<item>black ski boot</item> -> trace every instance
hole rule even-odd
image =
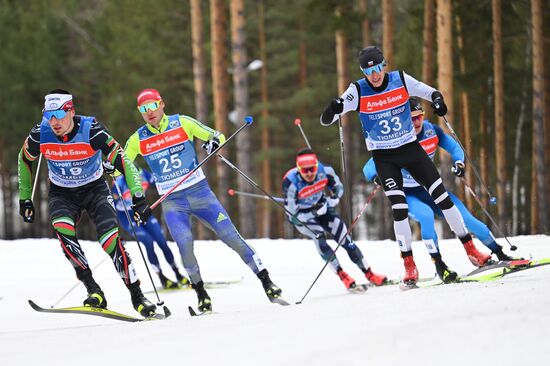
[[[143,294],[140,287],[140,282],[139,280],[127,286],[128,289],[131,295],[131,299],[134,309],[144,317],[148,317],[152,316],[155,312],[156,306],[147,299]]]
[[[176,278],[178,282],[181,286],[189,286],[191,285],[191,281],[186,277],[181,274],[177,268],[178,267],[173,267],[173,270],[176,276]]]
[[[282,292],[282,290],[271,281],[268,271],[264,269],[258,273],[257,276],[261,281],[263,287],[266,294],[270,299],[275,298],[279,298]]]
[[[512,257],[504,253],[501,246],[498,246],[496,250],[492,251],[492,253],[496,255],[499,261],[507,261],[518,260],[522,260],[525,259],[520,257],[516,258]]]
[[[445,283],[452,283],[457,281],[458,277],[457,273],[448,268],[448,267],[443,261],[440,254],[439,254],[432,256],[432,261],[434,262],[436,269],[436,271],[440,279]]]
[[[198,310],[201,312],[210,312],[212,311],[212,307],[211,300],[209,296],[204,287],[204,285],[203,281],[199,281],[198,283],[190,285],[192,286],[192,287],[196,292],[198,299]]]
[[[83,283],[87,290],[88,296],[83,302],[84,306],[88,307],[107,308],[107,301],[103,292],[100,287],[93,278],[91,270],[87,269],[78,275],[77,276]]]
[[[175,289],[179,288],[179,287],[178,283],[171,280],[164,276],[162,272],[158,272],[158,275],[162,285],[165,289]]]

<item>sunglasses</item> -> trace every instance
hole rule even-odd
[[[423,113],[415,116],[411,116],[412,120],[415,121],[421,120],[422,122],[424,114]]]
[[[309,167],[306,167],[300,168],[300,172],[303,173],[307,174],[308,173],[315,173],[317,170],[317,166],[313,166]]]
[[[385,63],[383,62],[381,63],[370,67],[364,68],[361,67],[362,72],[366,75],[369,76],[374,72],[379,73],[382,71],[385,66]]]
[[[43,113],[43,117],[49,121],[50,120],[54,117],[57,119],[61,119],[65,117],[70,108],[66,110],[60,109],[62,110],[44,111]]]
[[[151,111],[155,111],[160,108],[160,101],[157,101],[145,104],[138,106],[138,109],[140,113],[145,113],[150,110]]]

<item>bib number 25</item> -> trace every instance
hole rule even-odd
[[[381,120],[380,119],[379,124],[382,128],[379,133],[386,134],[387,134],[393,131],[395,132],[399,131],[402,127],[402,124],[399,117],[395,116],[390,119],[390,121],[386,120]],[[392,126],[389,125],[391,124]]]
[[[180,159],[177,155],[171,155],[169,161],[168,158],[162,158],[158,161],[162,167],[162,172],[165,173],[169,172],[173,169],[177,169],[181,167],[182,163]]]

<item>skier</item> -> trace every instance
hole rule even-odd
[[[394,232],[401,251],[405,269],[404,283],[412,285],[418,280],[418,273],[411,249],[411,231],[408,221],[408,207],[403,190],[403,182],[401,168],[406,168],[417,181],[427,188],[453,231],[461,240],[472,263],[477,266],[483,266],[491,257],[480,252],[474,246],[471,236],[467,231],[460,213],[451,200],[434,165],[417,141],[412,123],[408,101],[409,95],[432,101],[432,107],[438,116],[445,116],[447,109],[442,94],[435,89],[419,81],[402,71],[386,72],[386,63],[381,50],[375,46],[369,46],[360,51],[358,60],[365,77],[351,84],[341,97],[333,99],[322,114],[320,120],[322,126],[327,126],[338,120],[339,116],[350,111],[358,111],[367,147],[372,153],[375,165],[386,195],[391,202],[394,221]]]
[[[190,285],[190,281],[180,273],[175,261],[173,253],[169,247],[160,224],[158,220],[152,215],[144,225],[133,227],[138,240],[145,246],[148,258],[154,270],[157,274],[163,287],[169,289],[176,289],[181,285],[185,286]],[[134,215],[131,209],[131,195],[130,190],[123,176],[119,175],[116,179],[116,183],[123,197],[124,203],[119,195],[117,190],[113,182],[112,192],[119,223],[124,230],[130,234],[134,233],[131,227],[132,223],[128,219],[125,211],[127,208],[130,218]],[[172,269],[178,282],[169,279],[164,275],[161,269],[159,260],[155,252],[154,245],[155,241],[162,251],[167,262]],[[146,169],[139,169],[142,187],[145,192],[154,181],[153,176]]]
[[[203,312],[212,310],[211,300],[204,287],[197,260],[194,253],[190,219],[193,215],[217,234],[223,242],[236,252],[261,281],[265,292],[269,299],[273,300],[280,297],[282,290],[271,281],[267,270],[254,249],[246,243],[231,221],[227,213],[210,188],[203,172],[199,169],[172,192],[163,202],[163,212],[169,231],[179,247],[184,267],[191,280],[192,287],[197,293],[199,310]],[[146,89],[137,94],[138,109],[146,124],[141,127],[128,139],[125,149],[128,158],[134,160],[139,153],[143,156],[155,178],[156,188],[161,195],[166,193],[197,165],[197,157],[194,150],[193,141],[195,137],[207,142],[201,146],[210,154],[225,141],[224,135],[204,125],[191,117],[177,114],[168,116],[164,114],[165,103],[156,89]]]
[[[439,252],[438,239],[434,227],[434,213],[442,217],[442,212],[427,191],[413,178],[409,172],[402,169],[404,190],[409,208],[409,216],[421,225],[421,236],[435,265],[439,277],[445,282],[454,282],[457,278],[457,274],[444,263]],[[451,171],[458,177],[463,178],[465,173],[464,152],[456,141],[441,128],[424,119],[424,113],[421,102],[412,96],[409,100],[412,120],[417,139],[428,155],[433,161],[438,146],[447,151],[454,162]],[[462,202],[453,193],[449,192],[450,198],[462,214],[467,229],[473,233],[477,238],[497,256],[498,260],[512,260],[512,258],[503,252],[502,247],[496,241],[493,235],[487,226],[472,215]],[[364,165],[363,172],[367,180],[376,181],[377,177],[375,165],[372,158]]]
[[[84,306],[107,308],[107,301],[103,292],[94,279],[88,262],[76,236],[76,225],[84,209],[95,224],[99,241],[105,251],[112,259],[118,273],[129,290],[133,306],[140,314],[147,317],[155,313],[156,306],[143,296],[134,266],[119,238],[116,214],[113,205],[113,199],[103,175],[103,169],[101,161],[102,154],[124,175],[132,195],[134,218],[138,223],[146,222],[151,213],[142,190],[138,170],[124,155],[120,146],[101,123],[93,117],[76,115],[72,95],[66,90],[56,89],[49,92],[45,97],[42,121],[32,129],[19,154],[18,175],[19,179],[20,213],[25,222],[33,223],[35,211],[31,197],[32,193],[32,164],[41,153],[47,160],[50,184],[48,202],[51,221],[64,253],[74,268],[78,279],[82,281],[87,290],[88,296],[84,301]]]
[[[325,261],[332,257],[330,264],[334,271],[348,289],[356,288],[356,281],[344,271],[326,240],[325,231],[331,234],[332,238],[342,245],[347,252],[350,258],[361,270],[369,281],[375,285],[380,286],[387,282],[386,276],[377,274],[372,271],[361,251],[347,234],[347,229],[342,219],[336,214],[335,209],[344,193],[344,188],[339,178],[332,167],[325,165],[318,161],[316,154],[311,149],[305,148],[298,152],[296,158],[296,167],[289,170],[283,178],[282,186],[285,199],[285,206],[289,212],[297,216],[298,221],[294,216],[289,216],[290,221],[300,233],[314,240],[318,252]],[[331,192],[329,198],[325,194],[325,188]],[[311,230],[307,230],[298,220],[306,224]],[[317,239],[311,231],[320,235]]]

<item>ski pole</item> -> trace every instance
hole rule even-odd
[[[160,300],[160,298],[152,277],[150,270],[139,241],[133,224],[133,220],[131,219],[124,199],[121,191],[117,183],[113,173],[110,177],[113,179],[113,183],[116,189],[123,206],[125,213],[127,219],[128,219],[132,232],[132,234],[138,245],[138,248],[145,265],[146,269],[152,285],[158,301],[156,306],[160,306],[164,305],[164,302]],[[165,305],[164,308],[165,314],[167,313],[167,309]]]
[[[163,195],[155,202],[150,206],[151,210],[158,206],[161,202],[179,186],[183,183],[192,175],[203,165],[213,157],[221,149],[240,132],[249,125],[253,123],[253,119],[251,115],[244,118],[244,124],[238,129],[228,138],[227,138],[223,144],[219,146],[188,173],[177,183],[168,191]]]
[[[483,211],[486,216],[490,219],[492,223],[497,229],[498,230],[500,235],[504,238],[510,247],[511,250],[513,251],[517,250],[517,246],[511,244],[507,237],[503,232],[500,227],[495,221],[488,211],[484,208],[479,198],[476,194],[471,188],[466,181],[464,177],[460,177],[461,180],[468,192],[472,195]]]
[[[361,210],[354,219],[346,233],[338,243],[331,256],[326,262],[314,280],[305,293],[300,301],[296,302],[296,304],[301,304],[304,300],[321,275],[325,269],[335,256],[336,252],[345,240],[348,235],[349,235],[355,224],[362,215],[371,201],[379,190],[380,190],[381,186],[377,186],[369,195],[365,204]]]
[[[497,204],[497,197],[493,196],[487,184],[483,180],[476,167],[472,160],[467,153],[467,152],[451,125],[445,116],[443,116],[444,121],[447,127],[452,134],[454,138],[462,149],[464,153],[466,159],[470,164],[474,173],[481,184],[485,189],[489,197],[489,202],[492,206]]]
[[[296,118],[294,122],[295,125],[300,129],[302,136],[303,136],[306,143],[309,149],[311,149],[311,146],[309,142],[301,125],[301,120],[300,118]]]
[[[341,119],[341,115],[339,114],[338,116],[339,124],[340,150],[341,148],[341,159],[343,179],[344,188],[347,193],[346,197],[347,211],[347,215],[348,222],[349,224],[352,216],[351,197],[352,191],[347,189],[350,188],[348,185],[347,169],[346,168],[345,149],[344,142],[343,127]]]
[[[59,303],[67,297],[72,291],[78,287],[81,283],[80,281],[77,281],[72,287],[55,302],[49,307],[53,308],[56,307]],[[91,269],[92,273],[94,271],[109,258],[111,258],[109,256],[105,256],[95,267]]]
[[[38,163],[38,164],[34,181],[31,196],[31,201],[33,201],[37,183],[41,165],[42,155],[41,153],[39,156]]]
[[[219,153],[217,153],[217,156],[230,167],[234,170],[239,174],[253,186],[259,190],[279,207],[283,209],[289,216],[293,217],[302,225],[316,237],[314,238],[319,238],[321,234],[315,232],[307,225],[304,222],[297,218],[297,216],[286,209],[283,204],[279,202],[272,196],[264,190],[255,182],[243,172],[239,169],[233,164]]]
[[[228,194],[231,196],[237,195],[246,196],[268,200],[272,198],[268,197],[270,196],[257,194],[247,192],[237,191],[230,188],[229,190],[228,188]],[[280,202],[284,202],[284,198],[280,197],[272,197],[275,201]]]

